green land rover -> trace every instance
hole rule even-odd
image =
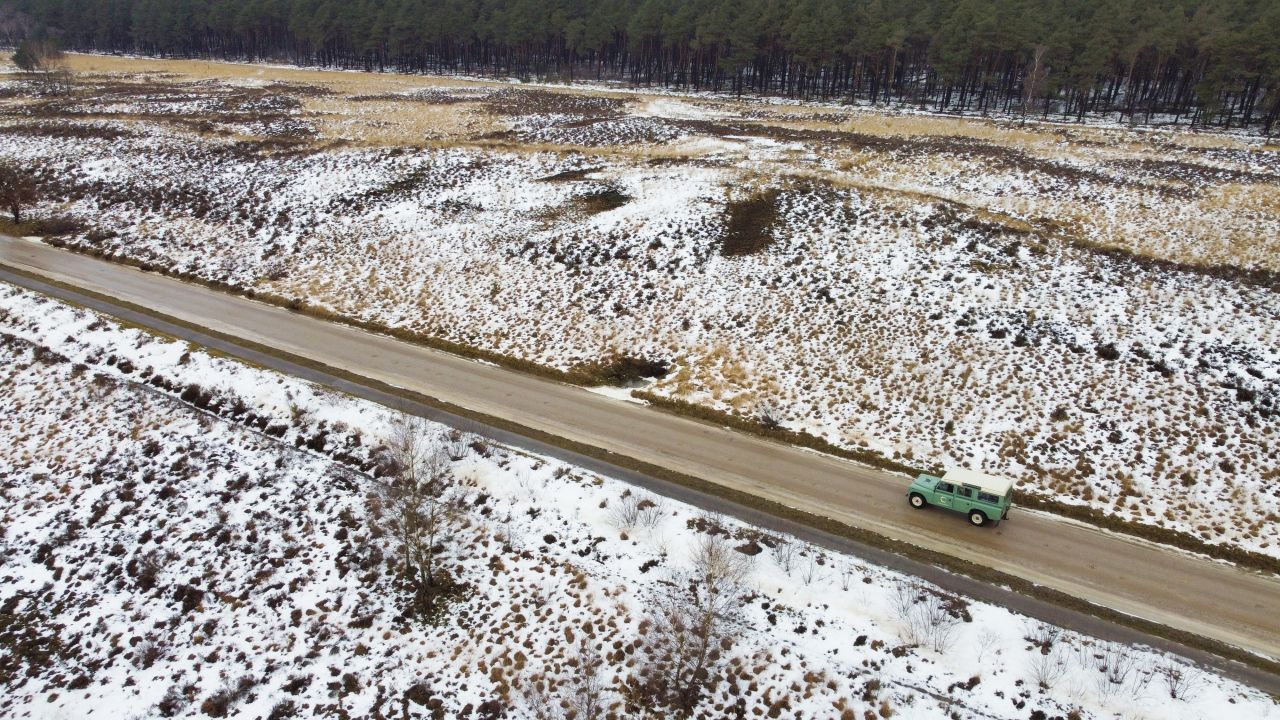
[[[941,477],[922,474],[909,486],[907,496],[912,507],[922,509],[932,504],[967,514],[971,523],[979,527],[989,522],[998,522],[1007,516],[1010,508],[1013,482],[1009,479],[968,470],[957,469],[948,471]]]

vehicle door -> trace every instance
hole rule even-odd
[[[955,510],[962,512],[967,513],[975,506],[974,499],[974,488],[963,486],[955,486],[954,493],[955,498],[952,507]]]
[[[954,498],[953,494],[955,486],[949,482],[939,481],[935,488],[935,496],[934,503],[942,507],[950,508],[954,508]]]

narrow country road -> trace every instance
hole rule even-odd
[[[1275,658],[1280,658],[1280,583],[1278,579],[1036,513],[1014,510],[1009,520],[994,528],[971,528],[963,516],[937,510],[913,511],[903,497],[908,478],[609,398],[582,389],[485,364],[180,281],[23,240],[0,238],[0,264],[154,310],[170,317],[564,438],[753,494],[919,546],[959,557],[1126,613]]]

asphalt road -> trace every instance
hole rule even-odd
[[[981,565],[1129,614],[1274,658],[1280,658],[1280,579],[1042,514],[1014,509],[1009,519],[994,528],[972,528],[961,515],[938,510],[912,511],[904,498],[907,478],[802,449],[791,447],[596,394],[580,388],[500,368],[347,326],[299,315],[274,306],[24,240],[0,237],[0,264],[124,301],[202,327],[557,436],[743,491]],[[166,323],[144,322],[167,332]],[[5,272],[5,279],[29,285]]]

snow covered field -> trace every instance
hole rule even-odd
[[[12,287],[0,285],[0,589],[0,714],[8,718],[263,717],[635,717],[671,644],[663,607],[697,605],[712,584],[698,559],[708,546],[725,550],[742,571],[722,587],[712,658],[691,704],[697,717],[876,718],[1131,718],[1276,717],[1276,701],[1164,655],[1089,639],[937,591],[893,573],[654,497],[638,497],[619,482],[431,424],[420,429],[447,460],[441,468],[461,489],[464,509],[442,542],[442,568],[460,590],[431,625],[412,613],[395,533],[389,531],[382,456],[403,422],[390,410],[217,357]]]
[[[227,79],[183,77],[174,62],[149,75],[118,71],[145,62],[112,60],[114,73],[85,73],[71,98],[35,98],[21,82],[9,81],[0,105],[0,155],[38,169],[47,190],[37,216],[62,218],[63,242],[299,301],[335,313],[566,369],[618,354],[668,362],[673,370],[646,391],[753,417],[767,408],[783,425],[925,467],[964,465],[1012,475],[1024,490],[1280,557],[1279,429],[1280,393],[1280,151],[1247,138],[880,114],[844,109],[606,93],[580,94],[414,78],[227,66]]]

